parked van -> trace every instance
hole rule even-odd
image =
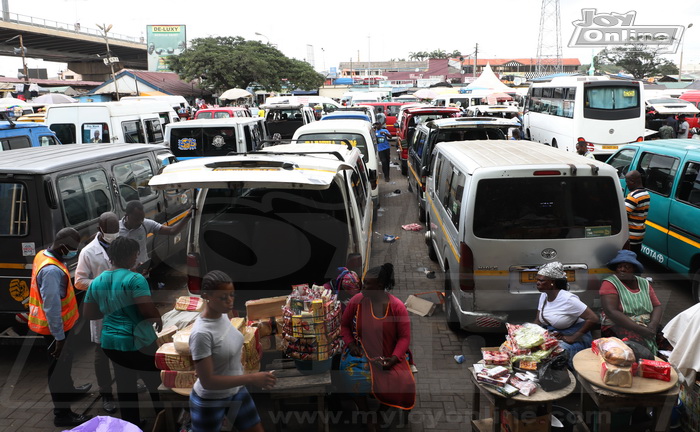
[[[251,111],[244,107],[222,107],[218,108],[207,108],[198,110],[194,115],[194,119],[215,119],[237,117],[252,117]]]
[[[450,118],[421,123],[417,126],[408,146],[408,190],[416,193],[418,208],[418,215],[419,221],[424,222],[426,213],[425,197],[426,177],[432,163],[433,147],[441,142],[484,140],[503,140],[507,139],[509,128],[518,127],[519,123],[513,119],[502,119],[490,117],[473,117],[469,118]]]
[[[166,126],[166,145],[177,158],[181,160],[197,157],[226,155],[231,152],[243,153],[258,150],[262,147],[267,137],[266,125],[263,118],[239,117],[231,118],[205,119],[174,123]]]
[[[465,93],[443,94],[436,96],[431,102],[433,106],[443,107],[456,106],[465,109],[471,106],[483,104],[482,99],[493,93],[493,90],[465,90]]]
[[[348,267],[363,277],[368,267],[372,236],[371,227],[372,202],[370,198],[367,171],[358,149],[332,144],[289,144],[266,148],[259,152],[240,155],[188,160],[168,167],[149,182],[155,189],[198,188],[195,216],[191,219],[187,262],[188,284],[190,292],[199,294],[201,277],[211,270],[222,270],[230,275],[236,287],[237,304],[244,305],[246,300],[288,294],[293,284],[321,284],[336,277],[338,267]]]
[[[65,227],[73,227],[81,234],[81,244],[87,244],[98,231],[98,216],[105,211],[112,211],[121,217],[129,200],[141,200],[147,217],[164,224],[172,224],[184,217],[191,204],[191,191],[156,191],[148,186],[148,180],[164,166],[176,160],[163,146],[143,145],[104,144],[99,146],[90,145],[54,146],[16,150],[4,153],[0,161],[0,236],[2,243],[0,250],[0,313],[0,332],[16,322],[15,315],[26,313],[33,259],[36,253],[52,244],[56,232]],[[187,232],[183,231],[176,236],[149,236],[148,246],[152,260],[156,263],[166,261],[175,265],[175,255],[184,249]],[[77,263],[77,258],[68,264],[73,271]],[[26,324],[20,333],[26,333]]]
[[[265,122],[269,134],[271,138],[276,139],[287,140],[291,139],[297,129],[302,126],[314,122],[316,119],[313,109],[300,104],[291,105],[289,104],[268,104],[260,106],[266,110]]]
[[[140,101],[153,102],[151,101],[166,102],[176,114],[183,107],[190,112],[192,109],[188,101],[183,96],[179,95],[156,95],[154,96],[122,96],[119,100],[123,102],[136,101]]]
[[[506,322],[520,323],[533,320],[540,296],[534,281],[538,266],[554,261],[563,262],[571,291],[594,310],[600,307],[597,294],[602,276],[611,272],[604,266],[628,241],[627,219],[622,193],[615,170],[604,163],[532,142],[512,141],[478,141],[442,142],[435,147],[432,166],[427,179],[427,242],[430,257],[438,261],[445,274],[446,317],[450,328],[478,332],[501,331]]]
[[[338,102],[328,97],[320,96],[275,96],[273,97],[268,97],[265,102],[265,105],[278,104],[291,104],[293,105],[300,104],[313,109],[316,105],[321,105],[323,113],[331,113],[341,106]]]
[[[137,102],[115,102],[59,104],[47,106],[45,124],[55,132],[62,144],[101,143],[147,143],[154,144],[163,143],[163,129],[168,123],[175,122],[177,118],[176,114],[167,103],[155,101],[141,101]]]
[[[642,253],[659,264],[692,280],[692,289],[693,297],[696,302],[700,301],[700,141],[692,139],[668,139],[642,142],[626,145],[606,161],[617,170],[626,196],[629,192],[624,177],[627,172],[636,170],[642,173],[643,183],[650,196],[649,210],[642,249]]]
[[[58,140],[55,133],[44,125],[30,122],[22,123],[18,123],[6,121],[0,121],[0,152],[24,148],[34,147],[38,147],[61,144]]]
[[[407,175],[408,171],[408,147],[414,133],[416,126],[421,123],[443,118],[459,117],[461,114],[460,108],[452,107],[418,106],[420,107],[411,108],[404,110],[400,119],[397,123],[397,150],[399,153],[400,168],[403,175]]]
[[[384,114],[386,118],[385,124],[387,129],[390,133],[392,137],[396,137],[397,133],[396,122],[400,107],[404,104],[400,102],[376,102],[374,103],[364,103],[360,105],[365,106],[371,106],[375,108],[375,112]]]
[[[363,120],[329,120],[311,123],[300,128],[294,134],[292,141],[302,143],[339,143],[343,140],[348,140],[352,146],[359,149],[368,168],[368,173],[371,183],[371,194],[375,207],[379,207],[379,188],[377,187],[378,159],[376,136],[371,124]]]

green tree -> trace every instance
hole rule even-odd
[[[638,79],[659,75],[670,67],[676,67],[673,63],[666,59],[661,57],[658,49],[651,48],[642,44],[630,46],[607,48],[600,52],[596,57],[595,64],[608,65],[612,65],[617,66]]]
[[[458,50],[453,50],[451,53],[441,49],[437,49],[432,51],[427,51],[409,52],[409,59],[416,61],[423,61],[429,59],[441,59],[456,58],[461,56],[460,51]]]
[[[216,93],[231,88],[245,88],[254,83],[260,88],[270,91],[280,91],[283,85],[292,90],[297,89],[309,90],[319,88],[324,83],[324,77],[315,71],[308,63],[287,57],[272,45],[237,37],[216,37],[200,38],[192,40],[190,48],[178,56],[166,57],[170,69],[177,73],[181,79],[188,81],[201,79],[201,87],[212,89]]]

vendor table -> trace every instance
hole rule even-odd
[[[612,387],[604,384],[600,376],[600,362],[597,355],[590,349],[579,351],[572,361],[582,387],[585,391],[581,393],[581,408],[584,413],[598,410],[598,432],[609,432],[611,428],[612,413],[626,409],[639,407],[654,408],[653,423],[653,431],[668,431],[671,412],[676,402],[679,393],[677,373],[673,370],[670,382],[638,377],[634,377],[630,388]],[[595,408],[591,405],[591,401],[595,404]]]
[[[553,392],[547,392],[538,387],[537,391],[530,396],[518,395],[508,398],[504,396],[497,391],[477,381],[474,369],[469,367],[470,377],[472,382],[478,390],[472,393],[472,429],[483,432],[488,431],[501,432],[501,411],[532,406],[545,405],[547,414],[551,415],[552,409],[552,402],[563,398],[572,393],[576,385],[576,379],[572,373],[568,371],[571,382],[567,387]],[[490,404],[492,418],[478,419],[480,412],[482,397],[485,397]],[[549,422],[546,429],[549,431]]]
[[[329,432],[329,426],[325,416],[326,408],[326,395],[331,384],[331,374],[329,370],[322,373],[307,375],[301,373],[296,368],[293,360],[287,359],[275,359],[272,363],[266,366],[266,370],[273,370],[277,380],[276,385],[271,389],[267,391],[272,399],[275,411],[282,412],[282,401],[290,399],[297,399],[301,397],[309,397],[316,398],[316,407],[318,411],[317,422],[318,432]],[[280,432],[282,427],[281,422],[276,422],[277,431]]]
[[[178,430],[178,427],[176,414],[181,409],[189,410],[189,394],[192,389],[168,388],[161,384],[158,389],[159,395],[164,407],[164,411],[166,430],[171,431]]]

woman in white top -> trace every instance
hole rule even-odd
[[[591,346],[592,338],[590,330],[600,323],[598,316],[574,294],[569,292],[566,274],[560,262],[552,262],[542,266],[536,276],[536,287],[542,294],[540,298],[535,323],[544,327],[559,340],[559,346],[566,350],[569,358],[569,364],[572,368],[572,359],[576,353]]]
[[[234,288],[230,277],[222,271],[213,271],[206,274],[202,280],[201,295],[205,302],[202,313],[195,322],[190,336],[189,343],[198,379],[195,383],[190,395],[190,409],[193,432],[220,431],[224,416],[227,415],[236,430],[243,432],[263,432],[262,424],[253,400],[245,386],[249,384],[268,389],[275,385],[276,377],[270,372],[262,372],[244,375],[241,359],[244,337],[230,322],[229,313],[233,310],[234,300]]]

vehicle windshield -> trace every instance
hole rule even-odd
[[[170,134],[170,146],[171,150],[176,157],[191,157],[214,156],[225,155],[231,152],[237,151],[235,129],[230,127],[184,127],[182,128],[172,128]]]
[[[432,113],[428,114],[418,114],[413,116],[416,125],[419,124],[438,119],[446,118],[450,118],[454,116],[454,113]]]
[[[368,162],[368,154],[367,143],[363,135],[352,133],[337,133],[329,132],[327,133],[306,134],[300,135],[297,139],[299,143],[339,143],[343,140],[348,140],[353,147],[357,147],[361,152],[363,156],[363,161]]]
[[[547,239],[584,238],[610,236],[619,233],[622,225],[616,192],[617,185],[613,178],[605,177],[588,177],[568,178],[556,177],[527,178],[485,179],[478,182],[473,221],[474,233],[477,237],[495,239]],[[524,193],[524,191],[537,191],[537,193]]]
[[[507,139],[506,135],[501,129],[494,127],[477,127],[473,128],[469,128],[459,129],[455,128],[443,129],[439,131],[435,142],[446,142],[472,140],[503,140]]]
[[[647,100],[648,103],[652,105],[657,104],[679,104],[686,105],[690,104],[686,101],[680,99],[674,98],[659,98],[655,99],[651,99]]]

